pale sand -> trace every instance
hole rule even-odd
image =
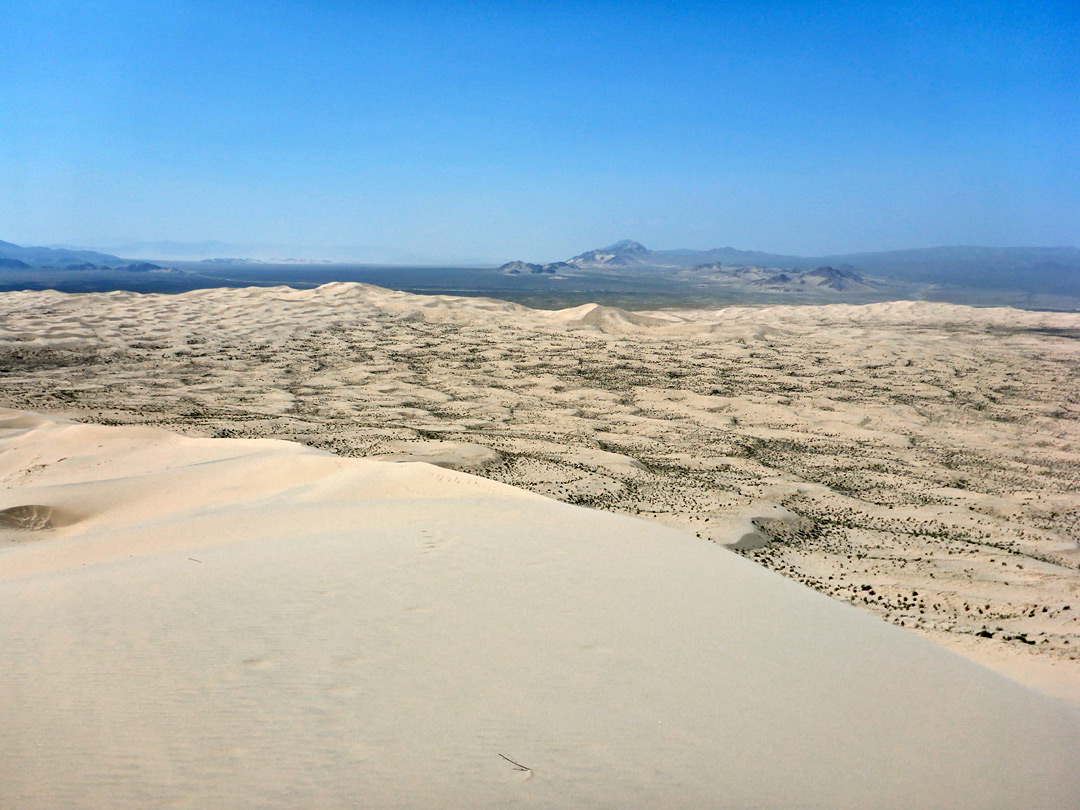
[[[9,543],[0,553],[0,658],[5,676],[1,693],[0,806],[7,808],[224,808],[563,807],[1068,808],[1080,793],[1080,714],[933,645],[688,534],[639,520],[570,506],[489,481],[431,466],[344,459],[284,441],[187,439],[158,429],[78,425],[5,410],[0,413],[0,507],[44,505],[63,518],[55,528],[0,529]]]
[[[590,305],[552,314],[484,299],[419,296],[339,283],[314,290],[210,290],[176,296],[19,294],[0,295],[0,404],[103,422],[154,424],[194,435],[286,438],[349,456],[420,457],[567,501],[654,520],[724,544],[749,536],[742,553],[773,570],[960,652],[1018,680],[1080,707],[1080,315],[914,303],[631,313]]]

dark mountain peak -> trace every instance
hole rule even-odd
[[[865,285],[873,286],[874,282],[869,281],[849,265],[843,265],[839,268],[831,266],[821,266],[802,274],[802,278],[816,283],[820,287],[841,291],[845,291]]]
[[[818,277],[829,280],[850,280],[858,282],[864,281],[862,276],[849,265],[843,265],[838,268],[831,266],[822,266],[808,272],[804,275]]]
[[[498,268],[498,271],[509,275],[532,274],[541,274],[554,275],[561,270],[572,269],[572,266],[564,262],[557,262],[546,264],[540,264],[525,262],[520,260],[516,260],[505,264]]]

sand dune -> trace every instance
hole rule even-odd
[[[359,283],[333,282],[306,291],[287,287],[201,290],[175,295],[145,295],[127,292],[75,295],[52,291],[3,293],[5,304],[20,315],[20,326],[7,325],[2,338],[44,345],[66,344],[86,340],[105,345],[124,345],[124,334],[131,325],[131,306],[144,310],[134,319],[150,326],[150,312],[168,324],[170,317],[193,309],[191,303],[199,301],[197,325],[210,325],[215,317],[228,312],[236,331],[259,326],[266,340],[280,338],[287,330],[283,322],[260,320],[260,316],[287,310],[291,321],[302,321],[305,315],[342,316],[350,321],[365,314],[386,313],[433,323],[493,323],[587,329],[602,333],[658,331],[668,334],[704,334],[736,329],[744,332],[747,325],[790,331],[818,330],[823,322],[850,325],[887,322],[907,326],[952,324],[957,325],[999,325],[1005,322],[1020,329],[1075,328],[1080,320],[1075,314],[1031,311],[997,307],[976,308],[937,302],[899,301],[859,305],[835,304],[812,306],[727,307],[717,310],[685,310],[634,312],[593,304],[557,311],[534,310],[511,302],[494,299],[441,295],[420,296]],[[51,317],[49,306],[69,307],[73,299],[88,304],[82,315],[59,319]]]
[[[1073,807],[1080,788],[1080,714],[938,647],[785,579],[708,542],[652,523],[575,507],[433,465],[344,459],[284,441],[190,439],[155,429],[80,425],[7,410],[0,419],[0,508],[39,504],[70,515],[66,526],[0,529],[0,656],[6,677],[0,703],[5,741],[0,753],[0,805],[11,808],[404,807]]]
[[[413,295],[357,284],[334,284],[314,289],[205,290],[181,295],[15,293],[0,295],[0,404],[105,423],[153,425],[198,436],[289,439],[341,455],[428,459],[560,500],[646,518],[724,545],[748,535],[740,553],[774,570],[1080,707],[1080,315],[920,302],[628,313],[592,305],[552,313],[488,299]]]

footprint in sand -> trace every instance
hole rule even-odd
[[[421,554],[427,554],[434,553],[444,549],[448,545],[449,541],[443,533],[438,531],[425,530],[421,532]]]

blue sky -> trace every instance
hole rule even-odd
[[[656,248],[729,246],[804,254],[956,244],[1080,245],[1080,7],[1079,3],[435,3],[413,2],[4,0],[0,5],[0,239],[26,244],[112,245],[137,240],[222,241],[237,245],[366,259],[557,259],[625,237]]]

